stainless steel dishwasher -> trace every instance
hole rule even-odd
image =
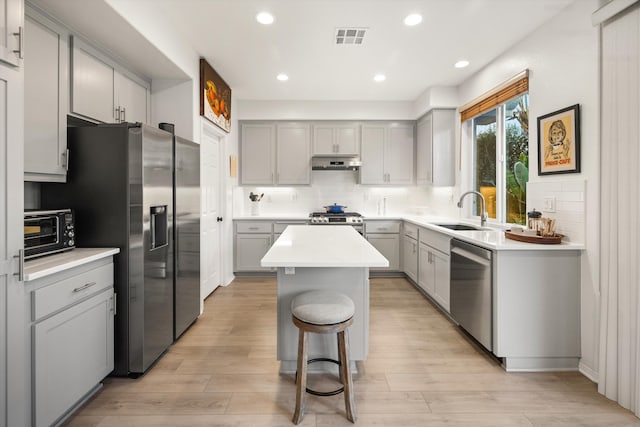
[[[492,351],[492,252],[484,248],[458,240],[452,238],[451,242],[450,299],[450,312],[453,319],[479,342],[490,351]]]

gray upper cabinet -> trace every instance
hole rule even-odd
[[[313,124],[313,155],[320,156],[355,156],[360,154],[360,148],[359,127],[357,123],[341,124],[323,124]]]
[[[241,185],[309,185],[311,178],[311,167],[310,163],[311,151],[310,126],[304,123],[241,123],[240,150]]]
[[[417,184],[430,184],[434,186],[455,186],[455,110],[448,109],[432,110],[419,120],[417,126]]]
[[[310,126],[307,124],[277,124],[277,171],[276,173],[277,183],[283,185],[309,185],[311,181],[311,168],[310,161],[311,155],[310,130]]]
[[[240,177],[241,184],[248,185],[271,185],[275,184],[275,178],[274,169],[276,144],[275,146],[276,128],[275,124],[240,124],[240,130],[241,134],[240,139]]]
[[[148,84],[134,77],[126,76],[124,72],[118,71],[118,67],[107,58],[88,45],[77,38],[72,38],[71,78],[72,84],[71,99],[71,113],[96,121],[109,123],[116,122],[135,122],[148,123],[149,114],[148,110],[149,100]]]
[[[119,72],[114,71],[114,100],[116,121],[123,122],[135,122],[148,123],[148,89]]]
[[[21,58],[24,54],[20,51],[23,40],[19,39],[23,36],[22,20],[23,4],[23,0],[0,0],[0,61],[13,66],[19,66]]]
[[[68,33],[57,25],[27,8],[25,20],[24,49],[24,70],[25,86],[24,93],[25,129],[24,133],[25,143],[25,160],[24,177],[25,181],[62,182],[66,181],[67,163],[67,128],[66,117],[68,109],[69,78],[68,67],[69,62]]]
[[[74,37],[72,56],[72,89],[71,112],[87,118],[103,122],[113,122],[115,118],[114,95],[114,71],[113,67],[92,55],[84,44]]]
[[[379,124],[367,124],[362,126],[362,140],[361,153],[362,165],[360,174],[361,184],[409,185],[414,183],[414,149],[415,143],[413,123],[383,123]]]

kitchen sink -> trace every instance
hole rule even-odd
[[[433,225],[453,230],[461,231],[478,230],[482,230],[483,228],[470,225],[466,224],[457,223],[453,224],[433,224]]]

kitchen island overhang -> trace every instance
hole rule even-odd
[[[289,225],[261,260],[262,267],[277,267],[277,357],[281,362],[280,372],[291,373],[296,370],[298,330],[291,321],[291,300],[300,293],[312,290],[329,290],[343,293],[352,299],[355,305],[354,324],[349,328],[351,361],[365,360],[368,353],[369,331],[369,267],[388,267],[388,260],[352,227],[341,225]],[[309,358],[326,357],[337,359],[336,337],[332,335],[313,334],[309,338]]]

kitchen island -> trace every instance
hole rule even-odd
[[[291,225],[286,229],[261,260],[262,267],[277,267],[277,357],[281,364],[280,371],[284,373],[296,372],[298,330],[291,321],[291,301],[297,294],[312,290],[327,290],[340,292],[350,297],[356,306],[353,324],[349,329],[351,361],[365,360],[368,353],[369,315],[369,267],[388,267],[388,261],[365,239],[353,227],[341,225]],[[326,357],[337,359],[336,337],[330,334],[326,335],[314,334],[309,337],[309,358]]]

